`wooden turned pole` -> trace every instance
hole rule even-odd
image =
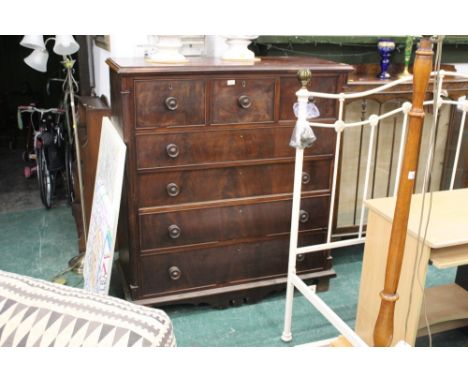
[[[409,125],[396,203],[390,239],[386,268],[384,288],[380,293],[381,301],[380,309],[375,325],[373,338],[375,346],[391,346],[393,337],[395,305],[399,297],[397,291],[402,265],[411,200],[415,181],[424,117],[423,103],[432,67],[432,42],[428,39],[421,39],[420,46],[416,52],[416,56],[413,68],[413,86],[412,107],[409,113]]]

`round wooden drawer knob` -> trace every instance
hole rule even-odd
[[[302,175],[302,184],[306,184],[310,183],[311,178],[309,173],[305,172],[303,172]]]
[[[238,103],[241,108],[247,109],[251,107],[252,103],[251,98],[245,95],[243,95],[238,98]]]
[[[169,269],[169,273],[170,277],[172,280],[176,280],[180,279],[182,273],[180,269],[176,266],[171,266]]]
[[[166,187],[167,192],[169,196],[174,197],[180,194],[180,189],[178,185],[174,183],[169,183]]]
[[[176,98],[174,97],[169,97],[165,99],[165,104],[168,110],[173,111],[177,109],[178,107],[178,102]]]
[[[174,224],[174,225],[169,226],[168,229],[169,234],[170,238],[175,239],[179,238],[181,234],[181,230],[178,226]]]
[[[166,152],[169,157],[174,158],[178,157],[179,153],[179,149],[177,145],[172,143],[166,146]]]
[[[310,217],[308,212],[304,210],[300,210],[300,213],[299,218],[301,223],[305,223],[309,221],[309,217]]]

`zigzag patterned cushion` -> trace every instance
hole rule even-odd
[[[106,346],[136,347],[149,346],[176,346],[171,320],[162,310],[144,307],[109,296],[102,296],[78,289],[11,273],[0,271],[0,346],[16,347],[23,346]]]

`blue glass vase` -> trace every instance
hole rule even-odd
[[[393,40],[385,39],[380,39],[377,45],[379,53],[381,58],[380,63],[381,72],[376,76],[380,79],[389,79],[390,75],[388,72],[388,68],[390,63],[390,59],[391,55],[395,49],[395,43]]]

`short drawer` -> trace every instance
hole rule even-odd
[[[274,121],[275,85],[275,78],[234,78],[218,79],[212,80],[211,121],[212,124],[247,123]]]
[[[293,128],[291,124],[291,127],[280,127],[249,129],[240,129],[224,131],[206,131],[152,134],[140,134],[136,136],[136,156],[138,169],[147,169],[174,166],[181,166],[195,164],[205,164],[245,160],[251,160],[281,158],[291,158],[295,157],[295,151],[289,144]],[[305,155],[333,155],[336,135],[334,129],[322,128],[314,128],[314,132],[317,138],[312,147],[305,150]]]
[[[292,204],[291,200],[278,200],[280,201],[240,205],[230,205],[214,207],[202,207],[188,210],[162,213],[147,213],[139,215],[140,225],[140,250],[159,250],[163,248],[176,247],[206,243],[213,243],[230,240],[246,238],[259,238],[288,233],[290,229],[291,208]],[[303,197],[301,205],[300,230],[308,230],[325,227],[327,222],[329,200],[329,196]]]
[[[289,240],[286,236],[270,240],[239,244],[226,247],[218,247],[187,252],[180,252],[140,257],[141,265],[143,294],[148,295],[190,290],[206,287],[218,287],[256,280],[285,276],[287,271]],[[322,252],[299,255],[297,262],[297,270],[299,274],[303,273],[323,270],[327,265],[331,266],[330,262],[326,262],[326,254]],[[323,233],[308,234],[300,234],[300,246],[324,243],[325,237]]]
[[[201,125],[205,124],[205,80],[137,80],[134,85],[135,89],[135,97],[136,127],[156,127],[179,126]]]
[[[301,85],[297,78],[293,77],[285,77],[280,80],[281,87],[280,96],[280,104],[279,119],[283,121],[286,120],[296,120],[293,109],[293,105],[297,100],[296,92],[300,89]],[[312,76],[308,88],[311,91],[326,93],[338,93],[339,77],[337,74],[320,74],[312,73]],[[317,98],[313,100],[320,112],[320,118],[337,118],[338,114],[337,105],[337,101],[333,99]]]
[[[267,195],[293,193],[294,162],[270,164],[218,168],[164,172],[142,173],[138,175],[138,197],[139,208],[148,207],[210,201]],[[332,159],[313,160],[308,158],[304,163],[302,182],[303,191],[316,191],[329,192],[330,186]]]

